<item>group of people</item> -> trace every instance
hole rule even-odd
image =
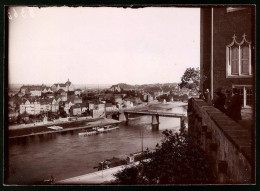
[[[218,109],[227,115],[235,121],[237,122],[242,119],[241,114],[241,110],[243,102],[242,101],[241,97],[237,88],[233,88],[232,91],[232,93],[230,90],[226,90],[226,96],[223,92],[222,94],[222,88],[220,87],[214,91],[215,95],[213,100],[211,100],[210,93],[208,89],[206,91],[203,96],[202,93],[200,97],[205,99],[206,102],[211,103],[212,103],[214,107]],[[233,92],[233,96],[232,94]]]

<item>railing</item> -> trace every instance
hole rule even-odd
[[[254,156],[254,151],[251,143],[250,130],[243,127],[234,121],[226,115],[201,99],[190,99],[188,106],[188,130],[189,134],[194,135],[196,140],[200,143],[201,147],[208,155],[212,169],[215,175],[217,183],[225,183],[248,184],[254,182]]]

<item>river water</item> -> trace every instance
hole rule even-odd
[[[64,134],[58,134],[45,137],[40,139],[38,138],[26,138],[27,140],[17,143],[10,143],[9,148],[9,177],[5,183],[10,184],[35,184],[45,179],[49,179],[52,175],[56,180],[60,180],[89,173],[96,171],[97,170],[92,168],[102,161],[113,157],[126,158],[126,155],[136,152],[141,151],[141,130],[143,130],[143,148],[154,148],[156,144],[161,142],[162,136],[162,132],[166,129],[170,129],[175,132],[178,132],[180,127],[180,119],[176,118],[170,118],[160,117],[160,122],[159,131],[152,131],[151,120],[151,116],[142,116],[130,120],[128,126],[124,125],[123,123],[119,125],[120,128],[107,133],[83,137],[78,137],[78,132],[72,132]],[[187,106],[178,106],[166,104],[162,104],[160,105],[153,106],[149,109],[158,111],[180,113],[186,114]]]

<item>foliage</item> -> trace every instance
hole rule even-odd
[[[198,89],[200,81],[200,72],[199,68],[193,68],[189,67],[189,69],[188,67],[181,78],[181,83],[178,84],[180,87],[181,88],[185,87],[191,89],[193,88]]]
[[[82,116],[89,116],[90,114],[90,112],[88,108],[87,110],[84,110],[86,111],[82,113]]]
[[[191,137],[185,134],[174,134],[170,131],[167,130],[163,132],[164,137],[162,141],[161,145],[157,144],[156,151],[152,152],[148,152],[147,156],[150,160],[142,161],[138,166],[129,167],[114,175],[118,184],[203,184],[212,183],[212,176],[208,162],[204,151],[200,149],[199,145],[195,143]]]
[[[168,103],[170,101],[171,97],[170,95],[165,94],[163,95],[159,96],[158,95],[157,100],[161,102],[165,99]]]
[[[137,166],[131,165],[133,166],[129,166],[118,172],[114,175],[116,178],[115,184],[123,184],[127,185],[136,184],[147,184],[148,182],[142,174],[142,168],[139,164],[139,166]]]
[[[158,96],[156,99],[160,102],[161,102],[165,99],[167,102],[170,102],[173,97],[174,102],[175,101],[179,101],[179,100],[183,101],[187,101],[188,99],[188,95],[186,94],[182,95],[178,95],[170,94],[171,95],[163,94],[165,95]]]
[[[58,112],[61,117],[63,118],[67,117],[67,114],[64,109],[64,106],[61,104],[59,108],[59,112]]]

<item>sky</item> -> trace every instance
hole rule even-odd
[[[180,8],[154,7],[135,9],[113,8],[105,7],[101,8],[81,7],[76,8],[62,7],[48,7],[44,8],[20,7],[10,7],[9,12],[9,83],[30,84],[42,84],[65,83],[69,77],[71,83],[80,84],[107,84],[126,83],[130,84],[167,83],[179,82],[186,68],[191,67],[199,67],[200,59],[200,12],[199,8]]]

